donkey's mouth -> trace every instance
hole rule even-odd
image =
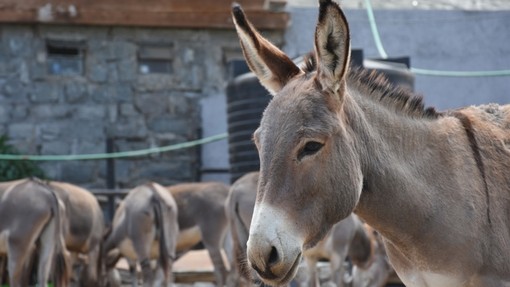
[[[290,282],[294,277],[296,273],[297,269],[298,266],[301,260],[301,253],[299,253],[296,257],[296,258],[293,264],[287,273],[279,283],[278,285],[284,285]]]
[[[267,284],[271,285],[272,286],[280,286],[285,285],[291,281],[294,277],[297,270],[297,268],[301,260],[301,253],[299,253],[296,257],[293,263],[284,276],[279,279],[277,278],[280,277],[272,273],[268,274],[267,272],[260,272],[256,270],[262,280],[263,281]]]

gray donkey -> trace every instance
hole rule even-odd
[[[32,254],[38,244],[38,259],[37,266],[39,286],[46,286],[53,265],[54,273],[54,286],[68,286],[70,274],[69,263],[64,241],[64,231],[66,222],[65,215],[65,208],[53,189],[43,182],[37,179],[25,179],[12,182],[0,183],[0,255],[7,258],[7,266],[9,273],[9,284],[14,287],[26,285],[27,269]]]
[[[162,272],[164,277],[164,286],[171,286],[173,281],[171,269],[175,255],[175,251],[179,229],[177,220],[178,214],[177,205],[174,199],[166,189],[157,183],[148,183],[132,189],[120,204],[115,213],[111,231],[107,236],[104,243],[104,256],[108,255],[113,249],[117,249],[120,255],[128,259],[132,276],[132,285],[137,287],[138,283],[136,268],[137,261],[141,266],[144,286],[155,286],[155,276],[151,263],[152,259],[157,259],[157,270]],[[111,272],[119,256],[108,263],[108,273]]]

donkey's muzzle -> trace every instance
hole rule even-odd
[[[273,285],[279,285],[284,284],[292,279],[294,275],[301,258],[301,253],[299,249],[293,250],[284,250],[279,242],[278,237],[271,241],[261,236],[251,235],[249,241],[248,254],[248,260],[251,266],[258,274],[264,282]]]

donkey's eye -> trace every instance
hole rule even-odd
[[[300,159],[306,156],[312,155],[318,152],[324,145],[323,143],[312,141],[308,141],[310,142],[307,142],[301,151],[298,157]]]

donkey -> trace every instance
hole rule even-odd
[[[260,125],[253,135],[261,161],[257,198],[247,247],[248,261],[264,281],[274,285],[284,284],[292,278],[303,253],[324,237],[334,224],[354,211],[382,235],[389,258],[398,275],[406,286],[510,286],[510,215],[510,110],[510,105],[500,106],[494,104],[440,113],[431,108],[425,109],[422,100],[406,90],[391,86],[382,76],[361,70],[349,69],[350,53],[350,38],[347,20],[338,5],[330,0],[320,0],[318,23],[315,34],[315,51],[305,67],[298,67],[281,51],[262,37],[250,24],[239,6],[233,6],[233,17],[246,60],[261,82],[274,96],[264,112]]]
[[[374,250],[374,254],[372,262],[368,267],[364,269],[357,266],[353,266],[352,282],[351,287],[384,287],[386,284],[389,278],[393,273],[394,271],[387,257],[386,251],[383,244],[381,237],[374,229],[369,226],[365,224],[365,228],[368,232],[372,234],[375,243]]]
[[[70,272],[64,241],[65,215],[65,207],[56,194],[49,186],[37,179],[27,179],[0,184],[0,254],[7,256],[7,266],[9,273],[9,286],[23,286],[27,283],[23,281],[26,276],[25,272],[31,256],[35,250],[34,246],[38,245],[38,261],[37,266],[39,286],[47,286],[48,279],[53,265],[54,267],[54,286],[68,286]]]
[[[55,192],[65,205],[66,209],[66,218],[68,223],[67,230],[65,237],[66,248],[75,254],[82,254],[87,255],[86,264],[86,273],[78,279],[86,286],[98,286],[99,277],[103,270],[101,256],[101,247],[104,231],[104,217],[100,206],[95,196],[89,191],[77,186],[68,183],[53,181],[46,182]]]
[[[215,282],[217,286],[224,286],[227,273],[221,250],[228,226],[224,205],[229,191],[229,187],[222,183],[216,182],[207,182],[203,183],[185,183],[168,186],[167,189],[175,199],[179,212],[178,216],[179,234],[176,250],[178,256],[183,254],[199,243],[202,242],[208,252],[214,267]]]
[[[225,203],[225,210],[229,225],[229,229],[232,240],[232,256],[230,265],[229,286],[251,286],[250,280],[256,280],[258,276],[249,269],[246,263],[246,243],[248,240],[249,232],[255,200],[257,186],[259,174],[258,172],[250,172],[235,181],[231,187]]]
[[[322,259],[330,260],[332,276],[332,281],[339,287],[347,286],[352,280],[349,270],[346,270],[344,262],[348,256],[354,266],[360,270],[366,269],[372,264],[375,241],[365,229],[363,223],[355,214],[352,214],[334,225],[330,232],[320,241],[313,247],[306,250],[303,254],[307,267],[308,275],[308,282],[307,286],[312,287],[320,286],[319,279],[317,273],[317,262]]]
[[[164,286],[171,286],[173,279],[171,269],[175,255],[175,251],[179,229],[177,220],[178,214],[176,202],[163,186],[155,183],[147,183],[131,190],[116,210],[113,220],[111,232],[106,238],[104,244],[104,257],[112,250],[117,248],[122,256],[126,257],[130,263],[130,270],[132,277],[132,285],[137,287],[138,283],[136,268],[136,262],[140,263],[142,270],[144,286],[154,286],[155,282],[154,273],[151,266],[151,260],[157,259],[158,271],[162,271],[164,278]],[[109,269],[113,268],[112,264],[108,264]]]
[[[316,266],[319,259],[327,259],[331,261],[333,281],[339,287],[344,286],[344,278],[347,273],[344,267],[344,262],[348,255],[353,263],[363,269],[370,265],[372,259],[374,240],[370,233],[366,231],[363,224],[357,216],[353,214],[336,224],[325,238],[304,253],[304,257],[307,267],[308,279],[303,284],[309,286],[319,286]],[[251,172],[238,179],[231,188],[225,205],[233,243],[235,263],[230,264],[236,268],[231,271],[232,280],[239,282],[236,286],[243,284],[251,278],[257,278],[256,274],[251,274],[246,264],[246,244],[256,198],[259,172]]]

